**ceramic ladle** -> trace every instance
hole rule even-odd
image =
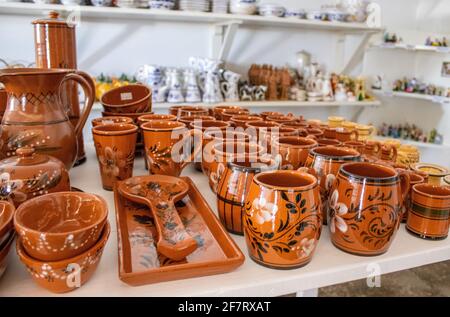
[[[152,175],[148,176],[133,177],[125,181],[118,183],[118,187],[119,193],[128,199],[134,202],[147,205],[152,211],[155,225],[158,232],[157,250],[162,254],[171,259],[178,261],[183,259],[197,249],[197,245],[196,240],[192,238],[186,230],[182,221],[175,207],[175,202],[181,200],[187,193],[189,189],[189,185],[184,181],[177,177],[158,175]]]

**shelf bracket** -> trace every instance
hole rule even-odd
[[[350,56],[349,56],[348,60],[343,63],[339,69],[341,70],[340,73],[346,74],[350,74],[355,68],[362,60],[364,56],[364,54],[368,46],[369,42],[372,37],[373,33],[369,32],[368,32],[363,35],[358,44]],[[343,37],[347,35],[342,35]]]
[[[214,30],[212,42],[212,50],[211,54],[213,59],[217,59],[219,60],[226,61],[229,55],[232,45],[234,39],[237,31],[239,27],[239,25],[243,23],[241,20],[233,20],[214,24]]]

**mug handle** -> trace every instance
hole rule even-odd
[[[374,154],[377,155],[379,154],[382,148],[382,144],[380,142],[376,141],[371,141],[375,143],[376,149],[374,150]]]
[[[395,146],[391,146],[392,160],[394,162],[396,162],[398,156],[398,152],[396,147]]]
[[[311,167],[301,167],[296,171],[309,174],[317,178],[317,179],[319,178],[317,173],[315,169]]]
[[[407,197],[409,193],[410,189],[410,177],[409,173],[405,170],[397,169],[397,174],[398,172],[401,183],[400,186],[401,186],[402,198],[401,204],[402,206]]]
[[[351,135],[352,135],[354,136],[354,140],[357,141],[359,140],[359,132],[355,129],[353,129]]]
[[[227,94],[227,93],[229,90],[229,86],[230,86],[228,82],[222,82],[220,85],[222,93]]]
[[[85,97],[85,105],[83,111],[80,116],[80,118],[75,128],[75,134],[78,138],[82,131],[94,103],[95,91],[95,85],[91,77],[87,74],[81,71],[76,71],[66,75],[61,82],[59,89],[61,95],[61,89],[64,83],[70,80],[77,82],[81,86],[84,91]]]
[[[190,154],[189,159],[184,161],[181,166],[181,169],[184,169],[189,163],[193,162],[195,158],[202,149],[202,141],[201,141],[197,143],[197,144],[193,149]],[[183,140],[189,137],[190,139],[191,137],[195,138],[195,134],[200,135],[200,140],[202,140],[202,135],[204,134],[200,131],[196,129],[191,129],[183,136]],[[194,145],[195,145],[195,141],[194,140]]]

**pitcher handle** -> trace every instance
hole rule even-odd
[[[184,169],[189,163],[193,162],[195,158],[202,149],[203,148],[202,141],[196,143],[195,140],[195,134],[200,135],[200,140],[202,140],[202,135],[204,134],[200,131],[196,129],[190,129],[183,137],[183,139],[192,137],[194,138],[194,148],[191,153],[189,157],[189,159],[185,160],[184,161],[181,166],[181,169]]]
[[[410,177],[409,173],[405,170],[397,169],[397,173],[399,174],[402,198],[401,204],[402,206],[407,197],[409,193],[410,189]]]
[[[93,81],[91,77],[87,74],[81,71],[75,71],[74,73],[70,73],[65,76],[60,85],[60,90],[63,85],[66,81],[72,80],[78,83],[82,88],[84,92],[85,96],[85,105],[83,111],[80,116],[80,118],[75,128],[75,134],[78,138],[88,118],[90,112],[94,103],[95,91],[95,86]]]

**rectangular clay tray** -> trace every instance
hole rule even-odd
[[[189,191],[186,197],[177,203],[176,207],[187,230],[196,240],[200,247],[183,261],[174,261],[165,257],[157,252],[155,243],[156,237],[156,232],[150,211],[147,206],[134,203],[120,195],[117,190],[114,190],[118,239],[119,261],[119,278],[124,282],[130,285],[135,286],[173,280],[225,273],[234,270],[244,262],[244,256],[238,247],[223,227],[220,222],[194,184],[189,177],[182,177],[189,185]]]

